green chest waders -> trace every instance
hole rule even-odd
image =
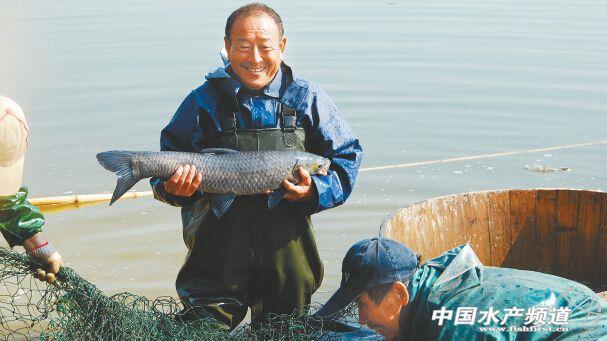
[[[304,314],[306,306],[310,303],[311,296],[320,285],[323,275],[323,267],[317,249],[312,229],[310,217],[298,212],[295,207],[296,203],[282,202],[270,211],[267,207],[267,195],[238,196],[227,213],[218,220],[206,207],[198,207],[198,218],[189,224],[190,228],[184,225],[184,235],[190,251],[176,281],[177,291],[185,306],[198,310],[202,310],[230,328],[235,328],[244,318],[249,306],[252,311],[252,323],[263,322],[267,314]],[[237,126],[236,113],[224,116],[224,131],[216,138],[210,147],[232,148],[242,151],[263,150],[305,150],[305,133],[303,129],[296,127],[296,113],[294,109],[283,104],[279,106],[280,128],[241,129]],[[196,205],[206,205],[202,199]]]

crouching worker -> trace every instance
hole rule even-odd
[[[30,204],[27,200],[28,189],[20,186],[23,172],[24,157],[27,146],[29,131],[23,112],[17,103],[0,95],[0,231],[10,246],[22,245],[29,256],[46,265],[47,269],[38,269],[35,274],[38,279],[51,283],[55,281],[55,276],[63,262],[62,257],[44,237],[41,232],[45,220],[38,208]]]
[[[416,254],[406,246],[389,239],[381,237],[361,241],[352,246],[345,256],[342,266],[342,281],[339,289],[317,313],[320,318],[331,317],[353,302],[357,302],[360,323],[368,326],[389,339],[410,340],[544,340],[548,339],[587,340],[607,340],[607,303],[587,287],[571,280],[536,272],[483,266],[468,244],[454,248],[420,266]]]

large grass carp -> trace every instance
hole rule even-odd
[[[188,164],[196,166],[197,170],[202,173],[202,180],[198,190],[210,196],[211,204],[214,213],[219,217],[228,210],[236,195],[249,195],[263,193],[267,190],[274,190],[268,198],[268,207],[273,208],[283,197],[285,193],[281,183],[286,179],[295,183],[300,180],[297,169],[299,165],[311,174],[326,173],[330,164],[330,160],[321,156],[299,151],[249,151],[241,152],[229,149],[220,148],[204,149],[199,153],[176,152],[126,151],[108,151],[97,154],[97,159],[103,167],[117,174],[117,183],[110,204],[112,204],[139,181],[145,178],[156,177],[166,180],[181,166]]]

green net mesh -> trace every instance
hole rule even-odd
[[[349,324],[356,318],[352,307],[334,321],[324,321],[308,315],[302,317],[285,315],[270,316],[264,325],[243,325],[230,333],[211,321],[197,319],[188,322],[181,318],[182,305],[171,297],[160,297],[154,300],[124,292],[109,297],[69,268],[63,267],[57,275],[58,282],[51,285],[37,280],[31,274],[39,265],[23,254],[0,246],[0,336],[9,340],[35,339],[48,340],[242,340],[284,340],[339,339],[356,330]]]

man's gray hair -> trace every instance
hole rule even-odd
[[[226,22],[225,31],[225,35],[231,43],[231,30],[234,23],[239,17],[245,17],[255,15],[259,15],[264,14],[268,16],[273,19],[279,30],[279,35],[281,39],[284,34],[284,30],[282,21],[280,16],[270,7],[262,3],[250,3],[239,8],[232,12],[228,18]]]

